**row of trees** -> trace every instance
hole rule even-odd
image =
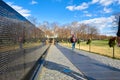
[[[104,39],[109,38],[105,35],[100,35],[99,32],[100,32],[97,27],[86,24],[82,24],[76,21],[72,22],[68,24],[63,25],[59,25],[57,22],[51,23],[50,23],[46,21],[45,21],[37,26],[39,27],[37,28],[39,28],[47,34],[45,35],[52,36],[55,34],[59,37],[57,38],[62,38],[62,39],[66,38],[66,39],[70,37],[71,35],[71,33],[75,33],[78,39],[79,38],[83,40],[85,40],[89,38],[94,39]],[[115,13],[117,14],[114,14],[115,19],[114,17],[112,21],[114,22],[111,24],[114,24],[113,29],[116,30],[115,33],[117,30],[117,28],[119,19],[120,13]],[[36,18],[34,17],[30,17],[29,19],[32,23],[36,25],[37,24],[39,23],[38,22]]]
[[[69,24],[61,25],[60,25],[57,23],[42,22],[44,23],[42,25],[41,23],[38,27],[46,33],[46,35],[50,36],[57,35],[58,38],[61,39],[65,39],[66,40],[70,38],[72,33],[75,33],[76,37],[83,40],[86,40],[90,38],[93,39],[105,39],[108,37],[104,35],[99,35],[99,31],[96,27],[85,24],[81,24],[77,22],[73,22]]]

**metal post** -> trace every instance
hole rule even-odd
[[[113,45],[113,58],[115,58],[115,47]]]

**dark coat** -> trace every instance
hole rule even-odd
[[[119,18],[118,27],[117,36],[119,36],[120,38],[120,16]]]

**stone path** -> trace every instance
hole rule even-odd
[[[120,60],[116,60],[111,58],[106,57],[95,54],[90,53],[88,52],[77,50],[72,51],[71,48],[67,48],[59,45],[56,46],[52,45],[47,56],[46,61],[46,62],[43,69],[41,74],[38,79],[39,80],[88,80],[86,79],[91,80],[120,80]]]
[[[81,72],[70,62],[58,48],[53,45],[52,45],[49,50],[48,53],[48,55],[47,55],[45,64],[42,70],[42,72],[38,78],[38,80],[87,80]]]
[[[70,60],[68,61],[70,61],[81,71],[87,76],[88,80],[120,80],[120,60],[117,60],[103,56],[102,56],[95,54],[83,51],[77,50],[76,50],[72,52],[71,49],[72,48],[67,48],[59,46],[56,47]],[[73,55],[72,57],[70,56]]]

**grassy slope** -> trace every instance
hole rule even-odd
[[[105,55],[106,56],[113,57],[113,48],[110,48],[108,44],[108,40],[93,40],[91,44],[91,50],[90,51],[98,54]],[[80,45],[80,49],[82,50],[84,50],[89,51],[89,47],[90,46],[85,43],[87,42],[81,42]],[[120,60],[120,47],[115,46],[115,58],[119,58]],[[79,50],[79,44],[76,44],[76,48],[78,48]],[[68,42],[67,45],[65,43],[64,45],[68,46]],[[69,44],[69,47],[71,47],[71,44]]]
[[[91,47],[91,52],[93,52],[104,55],[112,57],[113,55],[113,48],[110,48],[108,45],[108,41],[106,40],[94,40],[93,42],[92,40]],[[120,48],[116,46],[115,47],[115,56],[116,58],[120,58]],[[86,45],[86,42],[82,42],[81,45],[81,49],[89,51],[89,45]],[[78,47],[78,46],[79,45],[75,46]]]

